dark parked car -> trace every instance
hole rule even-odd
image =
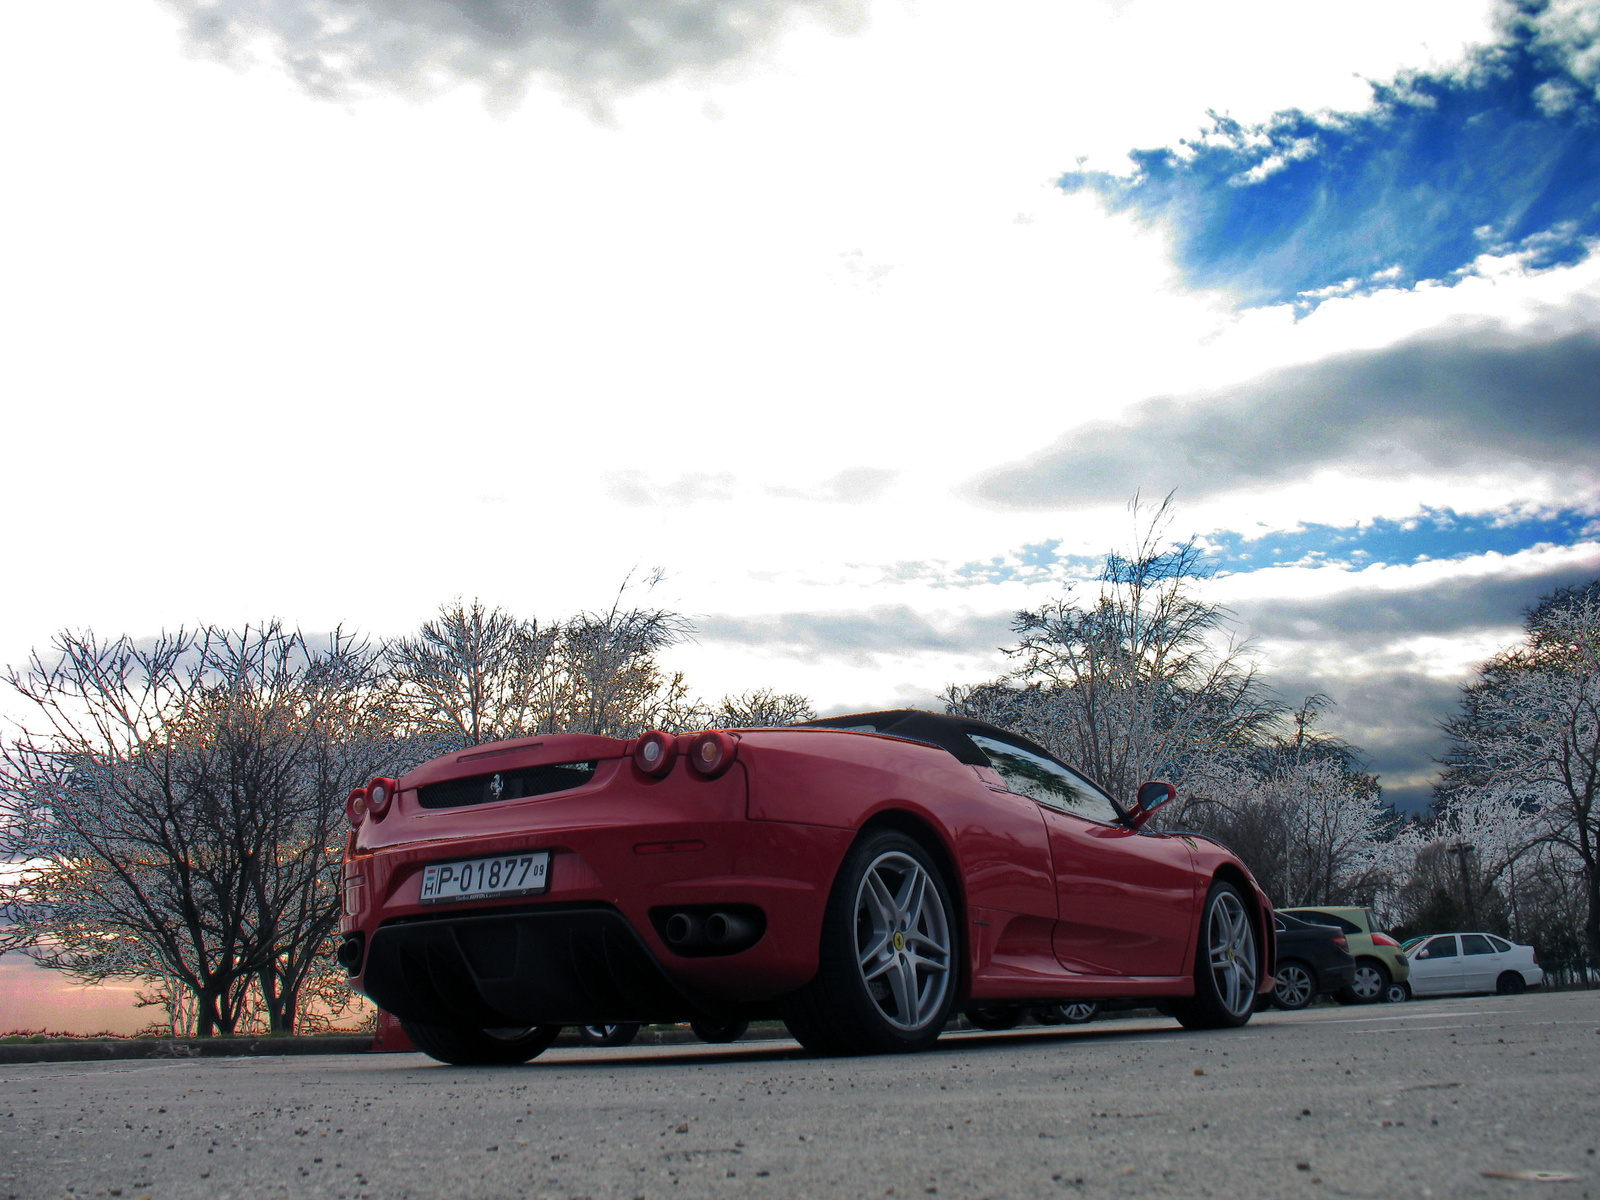
[[[1282,1009],[1293,1010],[1307,1008],[1318,994],[1334,993],[1350,986],[1355,976],[1356,962],[1349,949],[1347,938],[1340,929],[1304,920],[1280,911],[1274,914],[1277,949],[1277,968],[1271,1002]]]

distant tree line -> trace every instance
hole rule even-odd
[[[683,677],[662,667],[661,653],[691,633],[680,614],[632,602],[626,587],[607,609],[547,621],[456,600],[411,635],[376,644],[339,630],[316,637],[278,625],[181,631],[144,643],[65,633],[8,678],[30,715],[0,751],[0,950],[18,949],[81,980],[136,979],[182,1032],[316,1029],[339,1017],[353,1000],[332,957],[349,790],[462,746],[557,731],[633,737],[647,730],[779,726],[815,716],[805,697],[757,689],[711,702],[693,698]],[[1031,736],[1126,800],[1144,779],[1171,779],[1181,792],[1159,823],[1217,836],[1239,852],[1277,904],[1367,904],[1400,933],[1477,927],[1535,943],[1548,967],[1583,975],[1600,957],[1600,581],[1554,593],[1528,611],[1525,638],[1488,661],[1464,690],[1431,817],[1405,821],[1386,804],[1359,751],[1318,728],[1326,696],[1284,704],[1228,632],[1228,613],[1199,597],[1205,567],[1195,541],[1169,543],[1169,505],[1143,517],[1132,549],[1107,555],[1096,581],[1015,617],[1014,669],[989,682],[947,688],[945,707]]]

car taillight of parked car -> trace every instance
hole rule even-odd
[[[354,789],[347,798],[345,809],[351,827],[359,826],[366,813],[367,797],[366,789]]]
[[[1332,939],[1333,943],[1339,948],[1348,952],[1348,943],[1346,937],[1342,934],[1336,934]]]
[[[1540,965],[1536,949],[1532,949],[1532,959],[1533,965],[1537,966]]]
[[[1381,932],[1373,932],[1370,936],[1374,944],[1398,949],[1400,945],[1398,941],[1389,935]]]

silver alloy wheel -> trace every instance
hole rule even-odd
[[[935,882],[917,859],[897,850],[878,855],[864,872],[855,900],[855,949],[862,980],[881,1016],[894,1028],[905,1031],[920,1030],[940,1014],[951,983],[951,939],[945,907]]]
[[[1351,986],[1354,993],[1362,1002],[1371,1002],[1384,998],[1384,980],[1380,971],[1370,964],[1361,963],[1357,965]]]
[[[1097,1014],[1099,1006],[1098,1002],[1082,1002],[1071,1004],[1059,1005],[1060,1016],[1065,1023],[1084,1023],[1089,1021]]]
[[[1405,983],[1391,982],[1388,987],[1386,995],[1387,1002],[1394,1003],[1407,1002],[1410,998],[1409,989]]]
[[[1209,919],[1207,933],[1208,956],[1219,1000],[1231,1017],[1242,1018],[1254,1007],[1257,974],[1257,960],[1255,938],[1249,915],[1238,896],[1229,889],[1216,892]]]
[[[1296,1009],[1306,1006],[1312,997],[1313,982],[1308,971],[1296,962],[1281,966],[1276,976],[1275,996],[1279,1004],[1286,1009]]]

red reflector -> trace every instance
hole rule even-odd
[[[1337,934],[1332,939],[1333,943],[1341,949],[1348,950],[1348,943],[1346,937],[1342,934]]]
[[[679,841],[635,844],[634,852],[641,855],[692,852],[706,849],[706,843],[698,840]]]

